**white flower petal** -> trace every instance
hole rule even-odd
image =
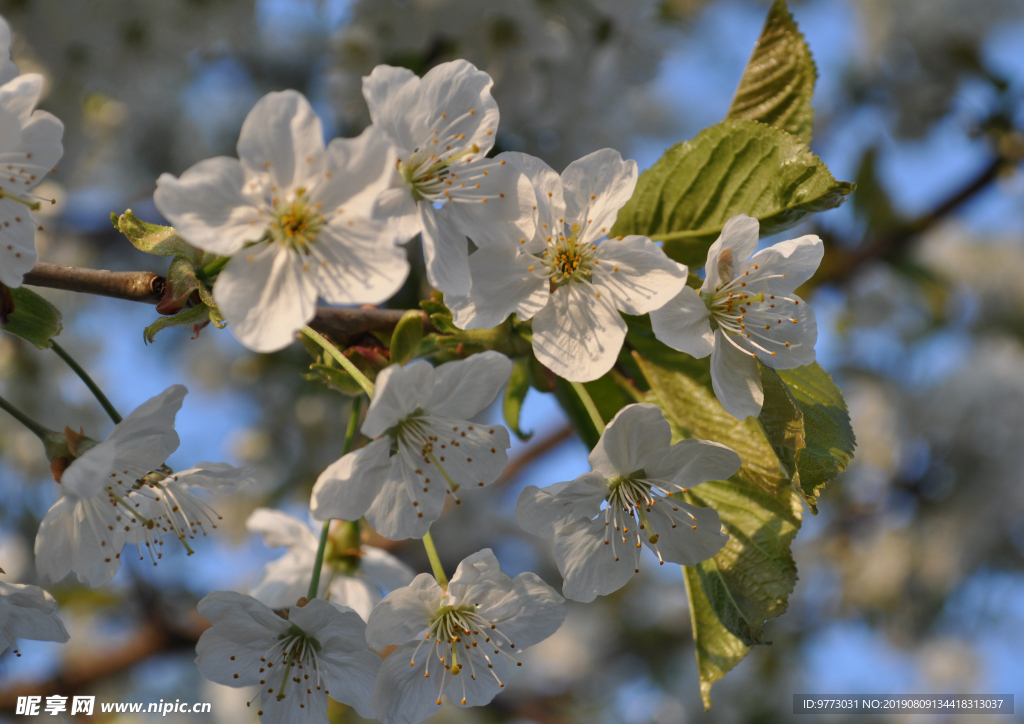
[[[238,468],[226,463],[199,462],[192,468],[173,474],[173,480],[185,489],[200,489],[213,494],[222,495],[234,492],[245,486],[255,482],[255,470],[250,468]]]
[[[738,419],[742,420],[749,416],[757,416],[760,412],[764,399],[756,360],[750,355],[734,346],[732,342],[726,339],[723,330],[719,329],[715,332],[715,347],[711,357],[711,369],[713,389],[724,409]]]
[[[479,158],[483,158],[493,146],[499,121],[498,107],[490,92],[493,82],[490,76],[464,59],[439,64],[425,74],[419,84],[423,100],[421,108],[427,109],[426,123],[430,125],[428,133],[438,129],[439,144],[452,145],[452,154],[476,146],[479,150],[474,154],[455,161],[454,165],[458,166]],[[426,134],[418,140],[423,143],[429,138]],[[451,140],[457,136],[457,144]]]
[[[325,691],[309,687],[301,689],[301,684],[290,682],[293,688],[286,687],[286,695],[282,700],[277,698],[278,686],[280,686],[280,676],[275,676],[276,681],[268,681],[266,686],[261,686],[259,709],[262,713],[259,718],[260,724],[292,724],[296,722],[324,722],[327,718],[328,696]]]
[[[372,697],[373,716],[384,724],[417,724],[438,712],[440,708],[435,702],[438,697],[438,688],[446,673],[442,663],[435,657],[429,655],[429,645],[423,646],[414,659],[413,655],[420,643],[411,641],[392,652],[383,662],[377,677]]]
[[[294,548],[281,557],[266,564],[259,577],[249,588],[249,595],[268,606],[277,609],[293,606],[302,597],[307,595],[312,573],[312,569],[315,558],[315,546],[313,550]],[[322,571],[321,584],[321,591],[326,589],[329,572],[325,567]]]
[[[15,78],[0,86],[0,108],[14,115],[22,126],[28,123],[42,93],[44,81],[43,76],[37,73],[26,73]]]
[[[262,249],[254,249],[233,258],[218,276],[213,291],[215,300],[235,336],[244,345],[255,352],[268,353],[283,349],[293,342],[295,333],[315,316],[317,294],[313,275],[303,271],[303,263],[297,254],[275,244],[265,244]]]
[[[416,574],[414,570],[391,554],[384,550],[370,546],[363,546],[363,556],[360,563],[360,571],[370,581],[386,590],[391,591],[411,583]]]
[[[182,238],[200,248],[217,254],[228,255],[238,252],[246,243],[260,240],[270,220],[242,193],[246,181],[244,169],[237,160],[225,157],[216,157],[199,162],[187,170],[178,178],[166,173],[158,177],[154,200],[156,207],[171,223]]]
[[[637,163],[632,160],[623,160],[620,154],[612,149],[602,149],[573,162],[561,174],[566,210],[566,221],[581,224],[580,243],[589,244],[605,236],[614,224],[619,211],[632,195],[638,178]]]
[[[390,457],[390,438],[382,438],[373,441],[361,449],[348,453],[322,472],[313,487],[310,505],[312,516],[319,520],[337,519],[346,520],[357,520],[364,515],[381,491],[382,481],[391,473],[393,462]]]
[[[347,219],[339,216],[317,234],[308,263],[313,264],[316,288],[322,298],[332,304],[378,304],[384,302],[399,290],[410,272],[405,250],[393,244],[393,239],[387,223],[364,218]]]
[[[761,277],[770,276],[785,275],[784,278],[768,279],[770,291],[780,290],[787,293],[798,287],[811,278],[819,266],[823,257],[824,249],[823,243],[817,235],[807,235],[795,239],[783,241],[757,252],[744,266],[744,270],[750,270],[751,281],[758,281]],[[759,268],[756,272],[752,268],[755,263]]]
[[[662,307],[651,312],[650,316],[653,330],[657,339],[672,348],[686,353],[698,359],[710,355],[714,347],[714,334],[710,325],[710,312],[697,291],[685,285],[679,294]]]
[[[486,159],[477,161],[459,170],[457,178],[448,180],[443,195],[448,200],[445,206],[450,214],[456,228],[472,239],[477,246],[515,243],[525,245],[524,239],[528,241],[534,237],[536,226],[536,197],[529,181],[515,166],[497,159]]]
[[[721,532],[721,525],[718,513],[711,508],[693,506],[671,498],[663,498],[651,507],[647,515],[651,532],[660,536],[655,547],[666,561],[691,566],[714,556],[728,542],[728,535]],[[644,541],[650,545],[646,537]]]
[[[592,601],[599,595],[606,595],[619,589],[633,577],[639,566],[639,549],[636,544],[635,531],[629,531],[623,543],[621,533],[610,526],[606,526],[603,517],[599,516],[596,520],[579,520],[561,529],[554,537],[554,553],[556,562],[564,580],[562,593],[567,598],[585,603]]]
[[[365,642],[363,650],[342,655],[329,644],[325,644],[325,651],[320,657],[321,669],[325,675],[326,685],[325,689],[333,700],[349,705],[362,717],[368,719],[373,718],[372,694],[382,662],[378,655],[365,649]]]
[[[293,516],[278,510],[266,508],[257,508],[249,516],[246,521],[246,529],[261,535],[265,546],[272,548],[285,546],[290,548],[311,549],[315,550],[319,541],[306,523]]]
[[[108,469],[104,482],[116,489],[122,487],[126,490],[138,479],[160,467],[179,446],[180,440],[174,429],[175,418],[188,391],[183,385],[172,385],[161,393],[151,398],[138,407],[116,426],[103,444],[113,444],[117,447],[113,469]],[[62,478],[62,485],[76,484]],[[63,474],[72,473],[75,462]],[[109,473],[115,474],[112,478]]]
[[[563,623],[566,615],[564,599],[533,572],[525,572],[516,576],[508,593],[495,603],[481,610],[481,614],[485,619],[499,621],[501,633],[520,649],[534,645],[554,634]]]
[[[482,487],[495,481],[508,462],[506,450],[511,446],[509,432],[502,425],[482,425],[468,424],[462,420],[432,417],[423,418],[438,439],[434,444],[433,454],[452,480],[459,486]],[[421,460],[423,470],[428,474],[431,467],[437,467]]]
[[[111,484],[109,477],[112,469],[114,469],[117,455],[116,443],[105,441],[96,445],[74,460],[61,476],[62,491],[65,497],[73,501],[87,499],[102,494],[105,487]],[[127,478],[127,487],[134,483],[135,478]]]
[[[0,655],[10,646],[16,646],[15,639],[23,639],[63,643],[69,640],[69,635],[62,622],[54,613],[57,607],[56,602],[51,595],[38,586],[0,582]]]
[[[309,190],[318,182],[325,169],[325,160],[322,125],[308,101],[298,91],[287,90],[268,94],[259,100],[243,122],[237,146],[238,158],[246,168],[257,173],[269,173],[280,193],[291,192],[300,187]]]
[[[308,635],[318,639],[325,651],[332,650],[341,653],[352,653],[366,650],[365,623],[354,611],[337,603],[318,598],[307,601],[306,605],[293,607],[289,613],[289,622],[298,626]]]
[[[345,575],[338,573],[332,577],[333,571],[325,567],[321,580],[325,590],[329,595],[329,599],[333,602],[351,609],[357,613],[363,621],[367,620],[374,607],[380,602],[381,596],[378,589],[364,578]],[[307,576],[307,589],[309,581]]]
[[[485,548],[464,558],[459,564],[454,575],[450,580],[442,605],[459,606],[472,604],[482,608],[494,605],[501,601],[512,588],[512,579],[501,571],[498,562],[491,549]]]
[[[429,400],[423,410],[432,416],[462,419],[469,419],[491,404],[511,375],[513,363],[505,355],[489,350],[466,358],[441,364],[433,372],[433,383]]]
[[[741,266],[756,250],[759,234],[759,223],[757,219],[741,214],[728,219],[718,239],[709,248],[705,269],[705,282],[700,291],[714,291],[724,282],[729,280]]]
[[[422,231],[422,240],[428,280],[433,287],[447,294],[464,295],[470,293],[471,279],[468,258],[468,244],[465,234],[458,229],[450,212],[443,209],[437,210],[427,201],[421,201],[417,205]]]
[[[425,112],[420,110],[420,79],[409,69],[378,64],[370,74],[362,78],[362,93],[367,103],[372,123],[382,130],[401,152],[410,152],[419,145],[425,137],[427,120]]]
[[[388,187],[395,167],[395,152],[387,136],[377,126],[369,126],[356,138],[335,138],[328,144],[326,152],[326,175],[310,193],[310,203],[321,204],[324,213],[334,213],[341,209],[341,215],[370,217],[377,196]]]
[[[445,295],[445,303],[453,314],[455,325],[463,329],[489,329],[503,322],[510,314],[515,313],[522,320],[531,318],[546,304],[549,293],[547,280],[536,273],[530,271],[530,267],[544,268],[534,256],[520,253],[512,244],[497,244],[480,248],[468,258],[472,284],[467,296]]]
[[[440,474],[429,475],[431,469],[420,461],[408,461],[404,453],[392,457],[392,464],[388,475],[381,485],[379,493],[365,514],[366,519],[377,532],[391,540],[398,540],[422,537],[429,529],[430,524],[439,517],[444,504],[446,485]],[[424,479],[432,482],[423,490],[422,482],[413,471],[423,468],[428,474]],[[421,462],[422,467],[416,468],[416,462]]]
[[[597,256],[600,262],[592,268],[592,280],[595,287],[608,294],[617,308],[628,314],[642,315],[664,306],[684,288],[687,277],[687,268],[668,258],[659,246],[644,236],[627,236],[621,239],[608,239],[598,247]]]
[[[524,153],[506,152],[496,156],[495,160],[505,160],[520,170],[531,184],[533,203],[537,207],[536,230],[533,244],[528,236],[523,248],[528,251],[541,251],[544,247],[544,239],[554,230],[561,230],[566,216],[566,211],[561,178],[555,171],[542,160]],[[523,194],[521,201],[530,199],[530,194]]]
[[[667,449],[671,442],[671,429],[661,410],[652,404],[643,403],[628,405],[622,408],[607,425],[598,442],[588,457],[592,469],[608,479],[631,474],[644,467],[644,463],[656,456],[657,451]]]
[[[694,439],[686,439],[660,451],[648,453],[640,460],[648,480],[657,481],[659,487],[670,492],[678,492],[710,480],[726,480],[738,470],[741,464],[740,456],[729,447],[716,442]]]
[[[0,283],[15,289],[21,285],[24,274],[31,270],[38,258],[35,242],[35,225],[28,209],[13,200],[0,197]]]
[[[573,481],[560,482],[542,489],[535,486],[527,486],[519,496],[516,509],[516,519],[522,529],[534,535],[550,538],[559,530],[577,519],[591,520],[599,511],[601,504],[608,492],[608,483],[604,476],[594,472],[582,474]]]
[[[421,231],[422,227],[416,203],[408,186],[398,177],[398,186],[395,180],[375,198],[372,207],[371,214],[374,219],[387,222],[390,233],[399,244],[409,240]]]
[[[597,297],[593,285],[571,283],[557,288],[544,308],[533,317],[533,348],[538,360],[558,375],[570,381],[584,382],[597,379],[613,367],[625,338],[626,325],[607,296]]]
[[[380,372],[376,380],[374,394],[360,431],[369,438],[377,438],[418,409],[423,409],[430,398],[434,379],[434,369],[427,361],[415,361],[404,366],[391,365]]]
[[[441,604],[444,592],[431,575],[423,573],[416,576],[408,586],[392,591],[371,613],[366,629],[366,640],[372,647],[381,648],[391,645],[420,640],[431,619]]]

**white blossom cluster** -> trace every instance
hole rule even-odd
[[[670,347],[710,359],[714,389],[724,408],[740,419],[759,413],[763,399],[757,363],[784,370],[813,362],[816,330],[813,312],[793,291],[815,272],[823,251],[817,236],[786,241],[757,252],[758,221],[742,215],[730,220],[709,252],[700,290],[687,285],[689,272],[643,235],[608,236],[637,183],[637,164],[606,148],[574,161],[560,174],[532,155],[508,152],[490,157],[500,119],[490,76],[463,59],[437,66],[421,78],[404,69],[379,65],[362,83],[373,124],[357,138],[324,142],[322,126],[308,101],[296,91],[273,92],[258,102],[241,127],[237,157],[202,160],[179,177],[160,176],[154,201],[186,242],[225,259],[213,285],[213,299],[237,339],[258,353],[280,350],[314,317],[318,298],[334,304],[380,304],[396,293],[410,271],[403,244],[421,236],[428,275],[462,329],[491,328],[512,316],[531,321],[532,351],[543,365],[573,384],[596,380],[615,365],[627,331],[623,315],[650,314],[655,335]],[[487,704],[504,686],[524,650],[552,635],[565,619],[564,598],[531,572],[507,577],[488,548],[464,559],[452,579],[415,573],[383,550],[361,545],[357,520],[392,540],[426,537],[449,497],[495,482],[508,461],[509,433],[503,426],[473,421],[495,400],[513,371],[508,356],[488,350],[434,367],[423,360],[379,372],[360,431],[369,443],[343,456],[321,473],[312,491],[309,514],[318,521],[341,520],[320,537],[303,522],[276,510],[256,510],[247,526],[286,554],[266,567],[248,595],[219,590],[198,605],[213,626],[199,639],[197,664],[207,679],[233,687],[258,687],[251,701],[266,722],[323,722],[329,696],[387,724],[413,724],[430,716],[446,697],[460,707]],[[638,571],[644,544],[663,562],[693,565],[714,556],[727,541],[717,512],[679,499],[690,487],[731,476],[741,466],[738,454],[719,443],[690,439],[674,443],[664,414],[650,403],[627,405],[609,422],[590,456],[592,472],[545,488],[525,488],[516,515],[524,530],[552,539],[566,598],[586,602],[619,589]],[[219,517],[196,491],[226,494],[250,480],[254,472],[208,462],[177,474],[164,464],[179,443],[173,421],[187,390],[176,384],[136,409],[101,443],[67,431],[68,455],[53,467],[63,495],[40,524],[35,553],[41,578],[56,583],[71,571],[91,587],[110,581],[130,543],[155,564],[167,535],[185,544]],[[25,157],[59,157],[59,121],[30,113],[39,83],[21,76],[0,88],[0,141]],[[67,639],[46,593],[5,585],[0,590],[0,631],[7,638]],[[27,267],[2,256],[2,279],[18,283]],[[0,239],[18,240],[5,223]],[[50,145],[32,139],[46,128]],[[27,258],[32,238],[19,238]]]

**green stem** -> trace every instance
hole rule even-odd
[[[429,531],[424,534],[422,540],[428,556],[435,579],[440,587],[446,590],[448,585],[448,581],[441,563],[435,546]]]
[[[220,272],[227,264],[231,258],[230,256],[226,256],[218,258],[198,271],[197,275],[201,280],[206,281]]]
[[[121,416],[91,377],[88,374],[56,341],[51,339],[51,347],[58,356],[67,363],[67,364],[85,384],[116,425],[122,421]]]
[[[587,411],[596,430],[599,435],[603,434],[605,427],[604,422],[594,402],[583,384],[578,382],[569,382]]]
[[[368,397],[372,398],[374,391],[374,384],[336,347],[327,339],[308,326],[303,326],[302,332],[321,347],[350,374],[366,393]]]
[[[311,600],[317,597],[321,575],[321,571],[330,529],[331,520],[327,519],[324,523],[322,528],[312,572],[311,581],[308,591],[307,598]],[[357,396],[353,401],[342,449],[342,457],[350,452],[358,423],[361,406],[361,396]]]
[[[43,441],[44,445],[48,444],[51,437],[54,433],[28,416],[4,398],[0,396],[0,408],[5,411],[21,423]]]

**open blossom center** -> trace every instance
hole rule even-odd
[[[592,267],[597,263],[597,245],[581,244],[578,239],[579,224],[573,224],[568,237],[564,234],[559,234],[556,239],[551,236],[546,237],[547,249],[540,254],[547,275],[550,279],[551,291],[558,287],[574,282],[586,282],[590,281]]]
[[[181,485],[175,485],[178,479],[170,468],[165,465],[159,469],[148,474],[135,484],[134,489],[139,494],[144,495],[156,504],[151,525],[146,527],[146,545],[152,557],[161,558],[163,542],[159,535],[173,533],[180,541],[190,556],[194,552],[186,539],[195,539],[196,534],[207,535],[203,521],[215,529],[222,518],[214,509]]]
[[[324,223],[324,218],[310,204],[303,190],[299,189],[295,200],[289,203],[275,203],[273,209],[273,219],[268,231],[271,240],[286,245],[297,252],[309,254],[309,248],[314,242]]]
[[[449,682],[448,676],[459,676],[467,666],[470,678],[475,681],[478,676],[492,676],[501,688],[504,684],[493,670],[495,658],[503,656],[521,666],[517,658],[516,644],[501,632],[496,623],[489,621],[478,613],[474,604],[458,606],[443,606],[433,616],[424,638],[414,650],[409,666],[415,666],[417,657],[424,646],[428,647],[427,656],[437,659],[444,667],[439,685],[436,703],[441,705],[441,694]],[[465,685],[461,704],[465,704]],[[429,662],[424,676],[429,677]]]
[[[315,691],[329,694],[320,670],[319,654],[322,648],[320,643],[293,623],[289,630],[279,636],[275,642],[260,659],[259,673],[263,676],[259,682],[261,689],[257,696],[261,693],[276,694],[276,699],[280,701],[291,695],[296,695],[305,700]],[[302,701],[299,708],[305,708],[306,704]],[[240,672],[235,672],[236,679]]]
[[[785,313],[788,305],[800,305],[800,300],[791,296],[766,294],[762,291],[754,294],[747,290],[748,283],[761,285],[769,280],[785,278],[785,274],[761,274],[758,264],[753,265],[754,276],[747,269],[740,274],[733,273],[730,254],[729,260],[719,262],[720,281],[717,290],[700,294],[710,313],[710,325],[713,330],[722,329],[728,342],[750,356],[758,356],[739,345],[732,337],[741,336],[754,348],[775,357],[777,350],[790,347],[790,341],[780,339],[778,334],[765,334],[777,326],[798,325],[800,320]]]
[[[610,493],[606,496],[607,506],[604,511],[605,527],[605,545],[611,545],[614,551],[619,544],[630,546],[635,545],[639,549],[642,545],[641,531],[646,531],[649,545],[659,557],[660,563],[665,564],[657,547],[660,532],[654,530],[646,514],[656,505],[671,505],[674,512],[679,510],[670,497],[662,497],[654,494],[654,490],[658,490],[667,496],[667,491],[662,490],[650,481],[644,479],[645,471],[639,470],[628,476],[621,476],[608,481]],[[696,520],[688,513],[691,519],[691,527],[696,530]],[[676,528],[678,524],[672,523],[670,528]],[[616,552],[615,561],[621,560]]]

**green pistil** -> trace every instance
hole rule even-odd
[[[324,223],[323,217],[311,208],[305,195],[300,190],[294,202],[275,208],[275,221],[271,224],[269,232],[272,240],[286,244],[297,252],[308,254],[310,245],[314,242]]]

